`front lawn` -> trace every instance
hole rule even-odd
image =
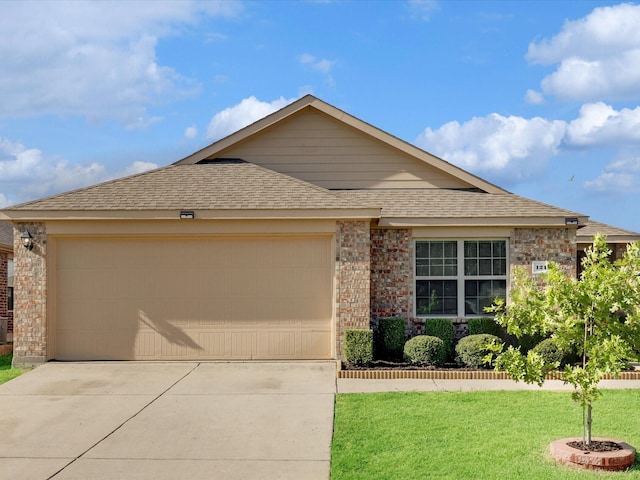
[[[331,480],[362,479],[393,480],[432,479],[543,479],[590,479],[613,478],[623,480],[640,479],[640,468],[638,464],[625,473],[607,474],[577,470],[555,464],[548,453],[549,442],[561,438],[582,435],[582,408],[570,399],[570,393],[529,391],[489,392],[425,392],[362,394],[341,394],[337,396],[332,451]],[[640,390],[606,390],[594,406],[593,435],[621,439],[640,449]]]
[[[8,355],[0,356],[0,384],[4,383],[22,374],[24,370],[17,368],[11,368],[12,357],[12,353]]]

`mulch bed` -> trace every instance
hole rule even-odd
[[[584,451],[585,453],[594,452],[605,452],[618,451],[624,449],[621,445],[615,442],[611,441],[598,441],[592,440],[590,446],[587,446],[586,442],[582,441],[575,441],[567,442],[567,445],[573,448]]]
[[[442,367],[411,365],[413,364],[400,361],[382,360],[375,360],[367,366],[356,366],[346,362],[342,362],[342,370],[400,370],[439,371],[469,371],[478,370],[472,368],[459,366],[455,363],[445,363]]]

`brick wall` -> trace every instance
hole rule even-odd
[[[8,278],[8,254],[0,252],[0,317],[4,318],[8,317],[7,282]]]
[[[46,361],[47,355],[46,309],[47,282],[46,261],[46,228],[44,223],[31,222],[16,224],[14,230],[14,328],[13,365],[18,366],[31,366],[40,364]],[[34,239],[34,248],[30,251],[23,247],[20,235],[26,228]]]
[[[371,233],[371,317],[372,327],[377,327],[378,319],[389,317],[400,317],[406,319],[405,329],[410,336],[414,332],[415,326],[413,321],[414,285],[413,246],[412,234],[410,229],[373,229]]]
[[[515,266],[523,266],[531,271],[531,261],[552,261],[558,263],[569,276],[576,277],[577,246],[576,241],[576,230],[568,228],[517,228],[511,230],[511,236],[509,244],[510,269],[511,275]]]
[[[348,222],[337,222],[336,243],[336,353],[339,357],[343,351],[344,333],[345,329],[368,329],[370,322],[370,251],[369,222],[355,221]]]

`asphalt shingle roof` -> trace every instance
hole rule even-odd
[[[201,164],[171,166],[38,200],[7,208],[6,211],[42,211],[46,210],[61,211],[90,211],[196,209],[210,210],[269,209],[343,209],[362,208],[351,199],[339,196],[328,190],[241,160],[227,160]]]
[[[589,220],[586,226],[579,229],[577,235],[580,240],[587,238],[590,242],[595,233],[601,233],[609,237],[638,237],[640,240],[640,233],[635,232],[623,229],[595,221]]]
[[[440,189],[414,189],[390,190],[346,190],[338,193],[342,197],[362,204],[382,208],[382,217],[395,218],[472,218],[529,217],[577,217],[583,215],[512,194],[491,194],[472,191]]]

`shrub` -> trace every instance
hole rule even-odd
[[[501,344],[500,338],[494,335],[486,334],[475,334],[461,338],[455,348],[456,354],[456,361],[460,364],[468,367],[475,368],[489,367],[484,360],[484,357],[491,352],[486,347],[493,343]]]
[[[377,348],[377,355],[383,358],[392,359],[398,359],[402,358],[403,349],[405,342],[405,320],[402,318],[381,318],[378,325]]]
[[[346,361],[353,365],[364,366],[372,362],[373,358],[373,332],[370,330],[345,330],[345,337],[344,352]]]
[[[468,318],[468,334],[471,335],[484,334],[488,334],[493,335],[497,337],[502,337],[503,331],[502,327],[495,322],[494,318],[490,317],[486,317],[482,318]]]
[[[424,335],[437,337],[443,341],[446,354],[446,356],[453,352],[453,347],[455,336],[455,328],[451,319],[441,318],[425,318]]]
[[[426,335],[419,335],[407,341],[404,346],[404,359],[409,362],[416,365],[427,365],[438,366],[443,364],[446,358],[446,349],[444,341],[438,337]]]
[[[533,347],[531,350],[539,354],[544,359],[546,363],[551,363],[558,362],[561,367],[571,362],[574,358],[575,355],[570,349],[562,350],[552,338],[547,339],[543,340]]]

